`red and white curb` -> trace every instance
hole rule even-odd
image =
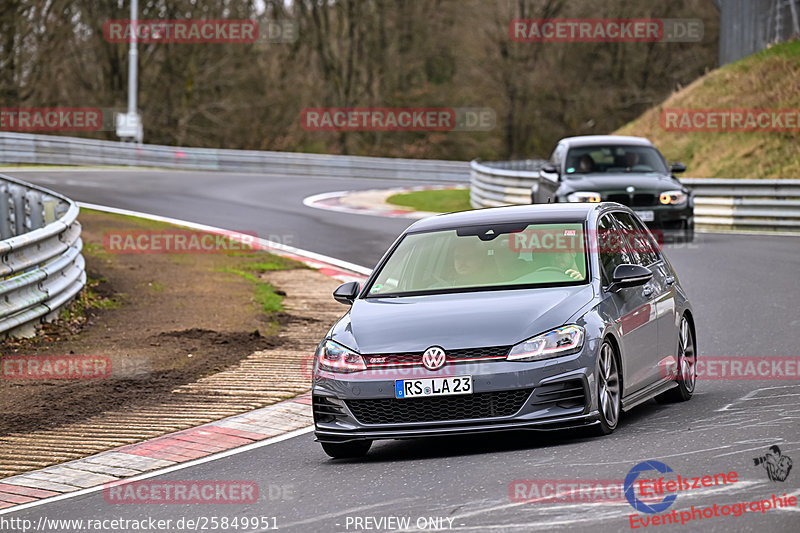
[[[139,480],[187,466],[198,464],[197,460],[221,458],[220,453],[250,445],[264,442],[293,432],[293,436],[309,432],[313,429],[310,392],[294,398],[259,409],[146,441],[118,448],[81,459],[0,480],[0,515],[34,505],[47,500],[62,499],[100,490],[109,483]]]
[[[440,214],[435,212],[419,211],[390,204],[385,201],[389,196],[417,191],[454,189],[465,188],[465,186],[441,185],[439,186],[422,186],[386,189],[378,189],[347,191],[338,191],[313,195],[305,198],[302,203],[308,207],[346,213],[399,218],[419,219]]]
[[[108,483],[131,482],[210,461],[297,436],[313,430],[313,417],[311,409],[311,393],[307,392],[294,398],[265,407],[142,442],[124,446],[84,458],[22,474],[0,479],[0,515],[49,502],[102,490]],[[370,274],[370,269],[344,261],[258,238],[259,247],[272,253],[299,261],[333,278],[345,281],[363,281]],[[252,242],[251,236],[210,226],[155,215],[79,202],[80,207],[169,223]]]

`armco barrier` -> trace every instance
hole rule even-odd
[[[69,199],[46,189],[9,177],[0,175],[0,336],[29,336],[35,333],[36,324],[55,318],[60,310],[76,296],[86,282],[85,265],[82,255],[81,227],[77,219],[79,208]]]
[[[0,163],[68,165],[123,165],[179,169],[242,172],[254,172],[285,177],[302,176],[393,179],[467,183],[469,177],[469,164],[462,161],[425,160],[260,151],[176,147],[104,141],[61,136],[0,132]]]
[[[688,186],[695,195],[695,225],[698,229],[737,230],[760,230],[800,232],[800,180],[792,179],[771,180],[749,179],[717,179],[681,178],[681,182]],[[532,190],[544,179],[538,171],[546,161],[538,160],[496,162],[483,162],[475,160],[471,162],[471,203],[474,208],[530,203]]]

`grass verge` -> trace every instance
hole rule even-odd
[[[468,189],[444,189],[442,190],[428,190],[397,194],[388,197],[386,201],[391,204],[407,207],[411,207],[418,211],[427,211],[440,213],[451,212],[464,211],[472,209],[469,199],[470,194]]]
[[[660,124],[662,109],[790,109],[796,111],[800,106],[800,39],[774,46],[715,70],[676,92],[665,101],[644,113],[637,119],[617,130],[615,134],[648,137],[670,161],[681,161],[688,166],[688,177],[781,179],[797,177],[800,172],[800,160],[797,156],[797,148],[800,143],[800,131],[698,132],[666,131]]]

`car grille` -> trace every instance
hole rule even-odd
[[[607,201],[619,203],[625,205],[629,205],[631,202],[630,195],[626,194],[609,194],[607,197]]]
[[[502,391],[450,396],[403,399],[346,400],[346,402],[356,419],[363,424],[394,424],[479,419],[511,416],[522,408],[532,389],[519,389],[510,391]]]
[[[656,205],[656,199],[655,195],[651,194],[633,194],[632,206],[637,207],[653,206]]]
[[[545,408],[554,406],[568,409],[585,406],[586,398],[585,391],[582,380],[576,379],[555,383],[547,384],[536,388],[530,402],[531,405],[541,408]]]
[[[463,359],[472,359],[490,357],[505,358],[510,350],[511,346],[497,346],[495,347],[489,347],[449,350],[446,350],[447,361]],[[379,354],[373,354],[363,355],[366,361],[367,366],[373,366],[378,365],[383,366],[406,363],[421,363],[423,352],[411,352],[407,353]]]
[[[657,205],[657,198],[654,194],[646,193],[632,194],[634,195],[617,193],[619,194],[609,194],[607,197],[607,201],[616,202],[631,207],[648,207]]]
[[[312,409],[315,422],[333,422],[337,416],[343,416],[345,413],[343,408],[340,404],[336,404],[326,397],[314,395],[312,398]]]

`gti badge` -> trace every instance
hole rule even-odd
[[[423,353],[422,360],[423,366],[427,369],[433,371],[437,370],[444,366],[446,359],[445,351],[442,348],[435,346],[429,348]]]

